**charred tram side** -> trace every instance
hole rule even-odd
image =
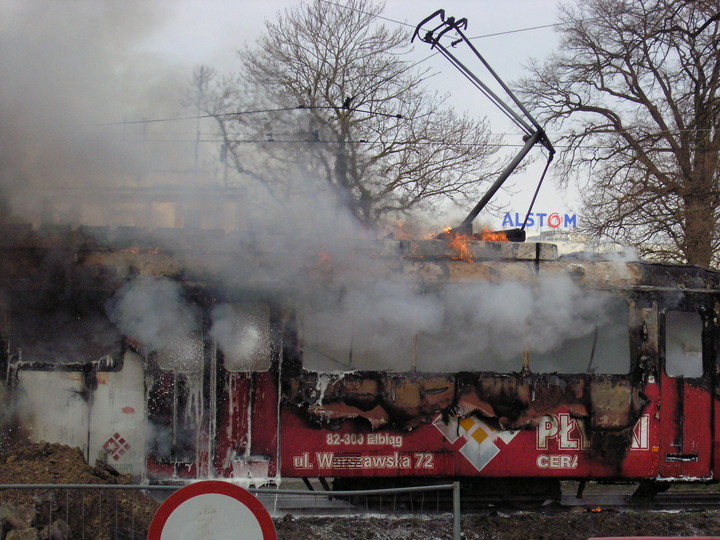
[[[209,257],[187,234],[171,250],[135,240],[129,248],[110,236],[102,242],[67,237],[46,242],[36,234],[5,245],[4,276],[6,398],[17,414],[4,417],[3,443],[21,436],[79,446],[90,461],[99,458],[150,483],[224,477],[254,485],[277,484],[284,478],[332,478],[340,488],[383,486],[451,479],[501,490],[524,485],[544,494],[557,494],[558,480],[713,481],[718,451],[717,345],[720,275],[700,268],[623,261],[615,257],[558,257],[554,245],[469,242],[463,259],[444,241],[383,241],[364,254],[373,264],[359,272],[322,259],[304,266],[306,286],[254,277],[228,282],[222,257],[238,258],[221,249]],[[161,346],[118,330],[118,320],[106,314],[123,285],[139,277],[175,282],[197,323],[185,341]],[[226,313],[224,329],[238,347],[217,330],[218,313]],[[54,324],[70,305],[75,323]],[[243,258],[263,259],[246,248]],[[38,279],[46,271],[60,280]],[[55,261],[51,267],[36,264],[38,260]],[[52,305],[61,291],[62,307]],[[33,329],[17,323],[31,319]],[[101,326],[90,317],[107,318]]]
[[[478,303],[493,293],[515,302],[517,291],[503,290],[508,282],[534,288],[528,310],[543,302],[549,309],[536,314],[551,319],[531,329],[527,319],[518,318],[512,330],[503,332],[485,318],[474,325],[450,310],[440,334],[453,334],[448,325],[457,324],[478,346],[475,353],[470,346],[462,359],[452,353],[458,336],[434,342],[417,338],[412,344],[412,369],[402,373],[389,371],[359,371],[331,374],[304,369],[293,378],[283,378],[282,421],[285,433],[283,468],[293,476],[304,469],[316,476],[343,477],[338,485],[350,489],[360,477],[362,486],[399,484],[389,478],[427,477],[462,478],[469,485],[501,494],[527,487],[531,493],[558,494],[558,479],[638,480],[645,487],[665,481],[706,481],[714,479],[717,395],[715,390],[718,274],[697,268],[568,257],[555,259],[549,246],[541,246],[534,259],[522,261],[525,245],[516,247],[515,258],[466,262],[434,259],[444,278],[439,293],[451,296],[453,287],[470,292],[480,281]],[[480,352],[481,332],[516,352],[509,355]],[[579,319],[552,318],[552,310],[568,310],[567,302],[580,303],[596,297],[571,315]],[[585,331],[569,332],[558,324],[585,325]],[[535,335],[522,347],[524,331]],[[543,326],[553,334],[564,334],[560,338],[543,333]],[[507,341],[516,331],[518,344]],[[558,297],[575,287],[568,299]],[[445,366],[448,370],[426,369],[432,366]]]

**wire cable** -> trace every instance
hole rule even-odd
[[[517,33],[560,26],[564,23],[550,23],[550,24],[527,27],[505,31],[486,34],[471,37],[467,39],[479,39]],[[373,17],[414,29],[417,26],[405,22],[379,15]],[[357,11],[366,15],[370,15],[370,13],[352,7],[328,0],[321,0],[323,3]]]
[[[210,114],[180,117],[161,118],[141,120],[133,120],[95,123],[89,125],[98,126],[127,125],[182,121],[226,117],[249,115],[267,113],[273,113],[304,110],[338,110],[342,107],[324,106],[311,106],[299,105],[292,107],[283,107],[271,109],[264,109],[244,111],[238,111],[227,113]],[[385,113],[372,111],[361,109],[350,109],[354,112],[366,114],[373,116],[403,119],[404,115],[397,113]]]

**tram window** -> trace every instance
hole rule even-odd
[[[665,315],[665,355],[666,359],[665,368],[667,375],[673,377],[701,377],[703,373],[702,348],[702,332],[703,324],[700,315],[695,312],[667,311]]]
[[[526,325],[544,297],[525,283],[509,281],[500,283],[453,283],[432,291],[419,294],[400,289],[398,284],[385,288],[379,286],[371,296],[362,296],[352,291],[327,293],[325,297],[314,296],[312,306],[304,306],[300,312],[301,340],[304,368],[312,370],[376,370],[434,372],[483,371],[504,373],[521,371],[526,344]],[[584,294],[571,283],[560,281],[550,287],[570,289],[567,300],[580,303],[577,316],[561,315],[565,325],[558,330],[543,327],[542,318],[533,319],[535,343],[541,343],[541,350],[530,348],[530,370],[538,372],[626,374],[630,369],[630,347],[628,329],[628,303],[622,298],[594,298],[583,304]],[[569,337],[548,353],[548,341],[541,338],[552,333],[553,343],[558,333]]]
[[[460,371],[505,372],[520,371],[522,364],[522,354],[520,350],[514,351],[506,349],[503,339],[498,337],[501,333],[485,321],[475,321],[460,310],[453,310],[454,306],[450,306],[445,308],[448,314],[443,326],[437,331],[420,333],[416,338],[415,352],[417,369],[424,372],[456,372]]]
[[[529,353],[530,371],[538,373],[582,373],[605,374],[627,374],[630,370],[630,350],[628,304],[622,298],[613,298],[605,301],[601,309],[591,314],[577,328],[583,333],[570,336],[547,352]]]
[[[414,293],[407,284],[378,282],[374,286],[361,289],[330,290],[314,295],[309,303],[300,307],[300,336],[302,345],[303,365],[306,369],[322,371],[383,370],[403,372],[413,369],[413,354],[417,332],[427,321],[435,317],[434,304],[426,297]]]
[[[435,297],[439,307],[436,312],[442,317],[436,324],[428,325],[423,332],[417,334],[413,351],[417,370],[425,372],[448,372],[471,371],[507,373],[521,371],[523,358],[523,321],[533,310],[533,292],[527,284],[511,281],[498,283],[460,283],[449,285],[439,290]]]
[[[222,304],[215,307],[211,312],[212,322],[210,334],[216,342],[223,355],[225,369],[231,372],[267,371],[270,367],[271,361],[270,314],[269,305],[261,303],[241,303],[237,304]]]
[[[309,311],[302,314],[303,365],[306,369],[324,371],[376,370],[405,371],[412,368],[411,355],[413,335],[379,325],[371,324],[354,317],[352,313],[336,313],[332,311]]]
[[[148,442],[150,453],[163,462],[170,461],[192,463],[195,459],[195,445],[198,426],[197,420],[200,416],[197,406],[197,393],[202,387],[202,378],[175,371],[158,371],[152,379],[148,394],[148,416],[151,432]]]
[[[204,350],[202,340],[200,336],[196,334],[190,334],[176,339],[170,344],[156,351],[156,361],[160,369],[180,373],[194,373],[202,370]]]

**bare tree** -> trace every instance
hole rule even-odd
[[[720,150],[720,2],[714,0],[589,0],[561,9],[561,48],[543,64],[531,66],[532,75],[520,83],[526,98],[541,115],[567,130],[563,142],[570,147],[561,157],[563,180],[584,177],[587,184],[583,187],[584,227],[590,232],[637,248],[641,255],[704,266],[718,265],[720,191],[718,161]]]
[[[445,197],[461,201],[475,199],[485,179],[495,174],[501,165],[495,157],[500,139],[490,135],[486,122],[458,115],[444,105],[444,99],[427,91],[423,84],[429,74],[413,66],[402,54],[408,51],[410,32],[402,29],[392,30],[378,22],[382,7],[368,0],[351,0],[343,4],[314,0],[289,8],[275,20],[266,22],[266,33],[254,47],[240,51],[241,69],[237,75],[221,78],[206,68],[196,75],[196,89],[203,93],[206,111],[217,119],[224,141],[224,154],[238,172],[286,195],[313,183],[315,188],[328,190],[364,224],[376,224],[385,216],[396,215],[424,205],[431,206]]]

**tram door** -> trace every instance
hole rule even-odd
[[[706,478],[711,476],[712,377],[711,372],[712,340],[711,321],[699,311],[679,308],[667,309],[661,317],[662,325],[660,349],[661,365],[660,384],[660,446],[659,450],[660,476],[668,478],[686,477],[695,478]]]
[[[217,443],[215,451],[215,469],[218,476],[237,478],[261,484],[277,475],[277,460],[279,439],[278,400],[278,373],[271,369],[273,354],[277,349],[273,341],[270,305],[259,302],[243,302],[222,306],[212,314],[218,322],[217,329],[213,334],[217,348],[215,356],[218,361],[218,375],[215,401],[218,405],[217,426]]]

